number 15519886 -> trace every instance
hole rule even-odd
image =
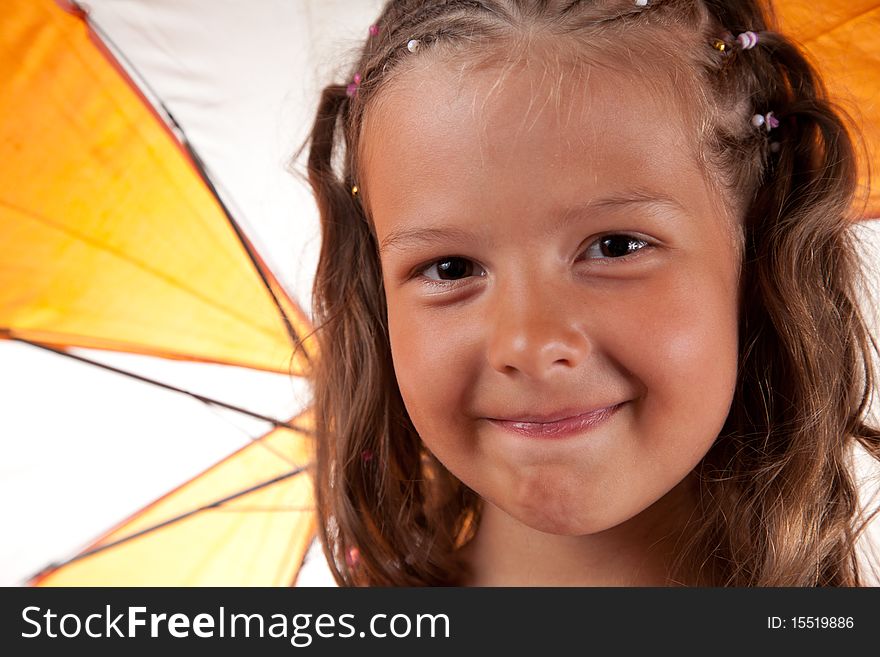
[[[852,629],[854,626],[854,619],[850,616],[846,617],[824,616],[794,616],[785,618],[777,616],[767,616],[767,629]]]

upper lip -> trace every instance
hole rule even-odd
[[[509,422],[532,423],[549,423],[556,422],[594,413],[617,406],[621,402],[602,405],[592,407],[588,409],[578,408],[568,408],[550,412],[543,413],[527,412],[513,414],[505,417],[490,417],[489,419],[498,421]]]

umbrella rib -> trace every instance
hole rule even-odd
[[[290,429],[310,436],[314,433],[306,428],[289,422],[285,422],[241,407],[202,395],[128,371],[74,354],[64,350],[55,348],[18,337],[10,333],[11,339],[91,365],[175,392],[187,395],[203,403],[224,408],[270,423],[276,427]]]
[[[107,550],[171,525],[204,511],[217,508],[226,503],[293,477],[307,470],[308,466],[302,466],[293,470],[230,495],[205,505],[173,517],[124,537],[76,555],[62,562],[51,564],[29,579],[32,580],[72,563]]]
[[[88,12],[84,11],[87,23],[101,40],[112,47],[112,56],[118,58],[124,62],[128,70],[139,79],[139,83],[150,93],[153,102],[157,104],[165,118],[172,127],[172,131],[190,157],[200,177],[217,201],[231,227],[265,287],[279,313],[288,334],[294,345],[301,345],[302,343],[296,330],[271,285],[249,240],[233,217],[229,208],[222,198],[205,165],[183,128],[155,90],[130,60],[102,28],[91,17]],[[306,361],[310,362],[308,351],[302,350]]]

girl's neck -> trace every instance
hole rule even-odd
[[[678,584],[699,585],[698,581],[675,582],[668,572],[694,507],[691,480],[687,479],[648,509],[620,525],[596,534],[580,536],[561,536],[541,532],[524,525],[493,505],[485,503],[477,535],[461,551],[471,568],[472,577],[464,583],[469,586],[665,586]]]

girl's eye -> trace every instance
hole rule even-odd
[[[481,267],[472,261],[461,257],[446,257],[432,263],[432,264],[421,271],[426,278],[437,281],[453,281],[472,276],[484,276],[485,274]]]
[[[588,248],[586,252],[589,258],[607,259],[622,258],[637,252],[650,245],[644,240],[630,235],[620,234],[603,236],[592,243]]]

